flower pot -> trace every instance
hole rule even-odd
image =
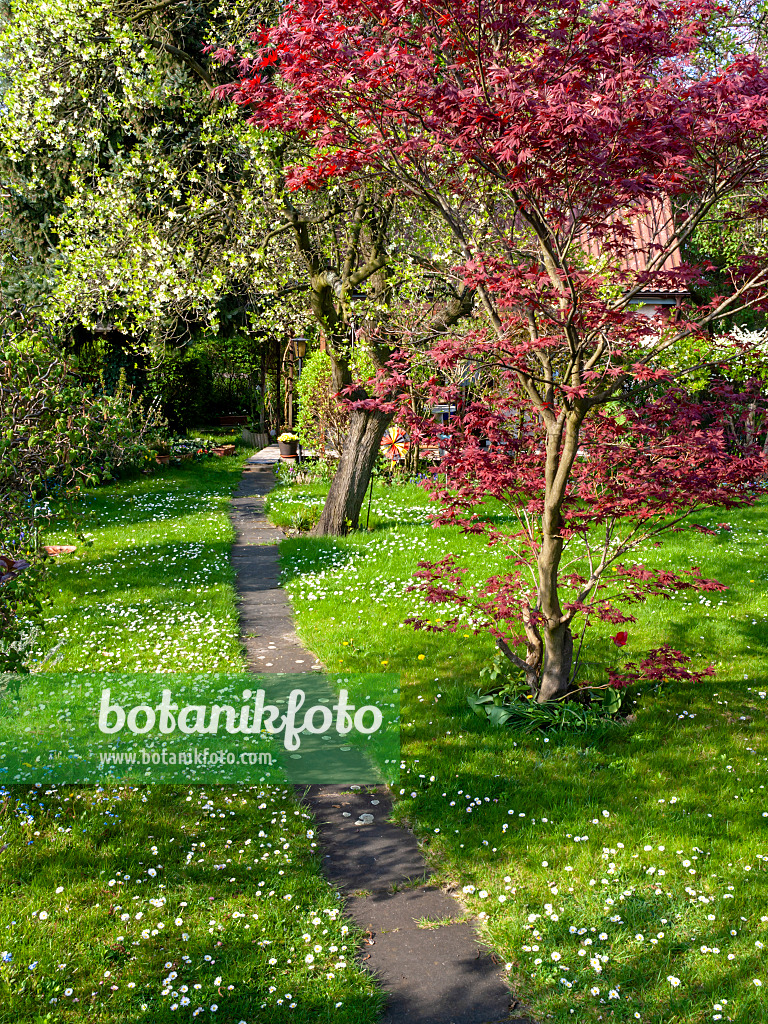
[[[155,460],[157,464],[164,465],[169,465],[170,461],[170,455],[156,455]]]
[[[296,458],[298,451],[298,441],[294,441],[288,442],[278,441],[279,452],[281,458]]]
[[[217,456],[220,457],[230,456],[235,454],[236,449],[236,445],[224,445],[212,449],[212,453]]]

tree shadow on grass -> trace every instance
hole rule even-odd
[[[530,737],[458,713],[451,723],[452,733],[440,742],[420,723],[409,733],[408,757],[415,766],[399,785],[418,794],[411,812],[409,801],[401,806],[427,849],[436,844],[439,862],[447,858],[449,875],[461,865],[461,881],[492,889],[506,869],[519,890],[507,916],[492,916],[491,936],[510,960],[519,957],[524,971],[534,969],[519,950],[526,915],[551,899],[559,913],[559,923],[546,922],[546,947],[574,953],[578,942],[569,929],[595,924],[605,927],[615,945],[602,949],[616,961],[610,976],[642,1011],[642,996],[660,986],[664,998],[669,987],[659,980],[668,974],[690,977],[691,961],[698,961],[701,941],[720,948],[723,956],[702,961],[695,995],[716,999],[740,997],[763,966],[751,940],[737,948],[730,929],[748,930],[768,904],[768,878],[743,875],[741,860],[754,857],[756,811],[763,809],[762,797],[748,797],[763,781],[762,763],[750,751],[760,750],[766,715],[750,724],[739,719],[746,706],[700,708],[701,689],[690,684],[672,689],[642,707],[636,720],[612,732]],[[646,940],[659,928],[667,931],[669,949],[652,950]],[[736,679],[718,680],[722,694],[744,686]],[[701,891],[718,896],[715,908],[696,902]],[[675,851],[694,859],[696,875],[691,877]],[[730,882],[736,882],[735,900],[719,903]],[[647,874],[648,864],[664,865],[667,877]],[[562,1012],[575,1005],[571,992],[562,994]],[[607,925],[609,916],[619,911],[621,926]],[[577,875],[562,874],[565,864],[577,864]],[[717,924],[706,924],[706,912],[717,911]],[[595,904],[608,896],[614,901],[609,910]],[[616,875],[607,871],[609,859],[620,863]],[[736,965],[724,961],[731,949],[738,954]],[[557,883],[560,893],[554,901],[547,888]],[[631,938],[638,932],[646,937],[643,947]],[[542,856],[549,859],[549,871],[542,871]],[[594,889],[587,886],[590,872],[596,881]],[[751,884],[738,886],[740,876]],[[629,886],[635,895],[622,896]]]
[[[673,647],[691,655],[692,637],[695,635],[699,641],[703,639],[709,650],[713,661],[722,655],[717,641],[718,625],[716,621],[689,616],[688,621],[675,621],[670,619],[665,622],[665,640]],[[768,623],[754,620],[751,613],[744,613],[743,617],[731,619],[728,624],[730,636],[729,640],[731,644],[734,636],[741,637],[744,642],[745,653],[748,647],[750,658],[760,657],[761,652],[768,652]],[[705,629],[704,634],[697,633],[701,629]],[[700,656],[705,660],[707,655]]]
[[[53,983],[60,977],[59,1004],[69,1007],[66,1019],[81,1020],[92,1013],[92,990],[101,1004],[100,1019],[107,1021],[169,1022],[178,1020],[179,988],[186,984],[190,1010],[215,1004],[222,1019],[374,1024],[381,1000],[372,983],[348,981],[341,971],[336,981],[313,981],[304,961],[305,944],[301,934],[319,907],[333,906],[316,857],[307,844],[293,842],[290,861],[272,854],[264,862],[256,834],[281,809],[278,799],[265,817],[254,793],[250,811],[227,799],[232,787],[208,789],[222,807],[231,802],[239,812],[220,829],[219,815],[201,816],[200,806],[190,806],[186,787],[156,786],[110,792],[69,786],[58,791],[62,795],[85,793],[96,800],[62,802],[64,813],[46,814],[25,786],[10,789],[11,803],[0,807],[7,814],[17,799],[29,805],[35,817],[35,840],[28,846],[20,834],[5,853],[0,881],[0,912],[13,904],[13,918],[20,918],[24,901],[48,912],[49,921],[31,926],[45,931],[44,936],[13,942],[13,968],[29,980],[12,988],[0,1020],[33,1022],[49,1011]],[[63,996],[64,983],[73,987],[81,1002],[79,1008]],[[349,943],[348,961],[356,944],[356,929],[335,941]],[[160,994],[170,969],[177,974],[165,988],[178,990],[174,996]],[[197,850],[205,864],[189,859],[189,850]],[[41,962],[34,973],[25,966],[34,959]],[[57,963],[66,961],[67,973],[57,974]],[[153,938],[139,936],[144,928],[154,929]],[[209,928],[210,917],[224,928]],[[177,914],[185,924],[173,924]],[[325,926],[331,923],[320,911]]]
[[[280,557],[283,570],[283,584],[289,584],[295,580],[308,574],[340,568],[360,557],[360,549],[341,538],[301,536],[293,538],[286,538],[280,545]]]
[[[575,834],[594,833],[593,817],[614,843],[617,818],[632,822],[640,814],[649,829],[673,827],[714,841],[722,836],[723,826],[716,810],[727,811],[730,841],[747,840],[754,830],[754,810],[747,809],[743,797],[746,776],[753,774],[757,785],[746,784],[758,792],[760,766],[743,753],[750,747],[757,750],[765,729],[765,709],[757,700],[758,717],[746,693],[740,703],[695,705],[702,696],[701,684],[680,684],[656,697],[646,696],[634,721],[612,728],[587,730],[583,733],[527,733],[486,723],[457,705],[441,709],[450,716],[453,738],[446,737],[436,749],[434,732],[420,721],[408,733],[408,746],[415,752],[428,746],[442,754],[429,760],[429,770],[454,779],[451,785],[475,796],[493,798],[470,817],[460,808],[446,809],[445,800],[419,797],[418,814],[425,833],[437,827],[450,834],[458,826],[465,845],[467,830],[477,829],[479,835],[496,834],[501,823],[511,824],[508,807],[526,815],[515,823],[515,835],[530,829],[539,833],[543,816],[560,829],[565,818]],[[747,757],[745,765],[731,776],[724,775],[724,758]],[[743,681],[724,679],[717,681],[722,692],[744,687]],[[494,856],[479,842],[478,859],[493,862]],[[604,807],[611,811],[608,820],[601,817]],[[686,709],[697,706],[692,719]],[[446,815],[457,818],[451,828]]]

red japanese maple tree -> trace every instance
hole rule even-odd
[[[727,294],[695,307],[688,290],[702,272],[681,260],[680,248],[717,202],[764,180],[768,169],[768,71],[756,58],[744,57],[706,78],[696,77],[692,59],[716,6],[707,0],[613,0],[604,4],[526,0],[293,0],[276,26],[264,29],[231,94],[265,130],[298,134],[312,146],[312,157],[286,176],[291,189],[316,189],[342,177],[348,183],[378,181],[440,215],[455,239],[457,268],[480,300],[472,330],[443,337],[432,354],[446,371],[468,356],[490,383],[475,401],[454,401],[461,408],[444,437],[445,515],[512,547],[512,570],[471,596],[462,589],[462,569],[448,562],[420,569],[429,598],[473,607],[490,625],[503,652],[523,670],[538,701],[562,697],[574,686],[574,619],[631,622],[616,604],[687,587],[718,588],[697,573],[657,572],[629,562],[625,554],[700,508],[748,502],[766,466],[757,446],[733,446],[726,431],[748,401],[725,387],[696,402],[685,393],[687,367],[678,352],[682,340],[706,333],[717,320],[749,307],[768,309],[768,262],[745,252]],[[508,533],[482,521],[476,506],[490,496],[512,508],[520,527]],[[642,671],[653,674],[661,660],[672,672],[679,655],[663,649]],[[767,211],[757,202],[741,206],[741,217],[761,217]],[[387,383],[388,398],[404,379],[399,362]],[[647,314],[672,297],[674,317]],[[611,676],[616,685],[633,677],[633,669]],[[567,546],[577,545],[571,567],[563,561]]]

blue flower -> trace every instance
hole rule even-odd
[[[28,970],[33,971],[36,967],[39,961],[33,961],[29,966]]]
[[[12,954],[8,951],[2,951],[0,954],[0,958],[4,963],[8,963],[12,962]]]

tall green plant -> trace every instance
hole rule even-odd
[[[348,413],[332,392],[332,370],[330,357],[327,352],[317,350],[306,359],[297,386],[299,406],[296,430],[303,446],[323,455],[330,449],[340,452],[348,422]]]
[[[111,479],[115,473],[140,466],[153,457],[153,448],[165,433],[156,405],[146,410],[121,379],[113,395],[106,395],[90,385],[84,386],[61,357],[28,338],[8,332],[0,341],[0,553],[4,577],[0,587],[0,669],[18,669],[23,661],[24,637],[29,632],[30,621],[40,610],[38,592],[43,570],[40,554],[40,528],[55,501],[74,489]]]

